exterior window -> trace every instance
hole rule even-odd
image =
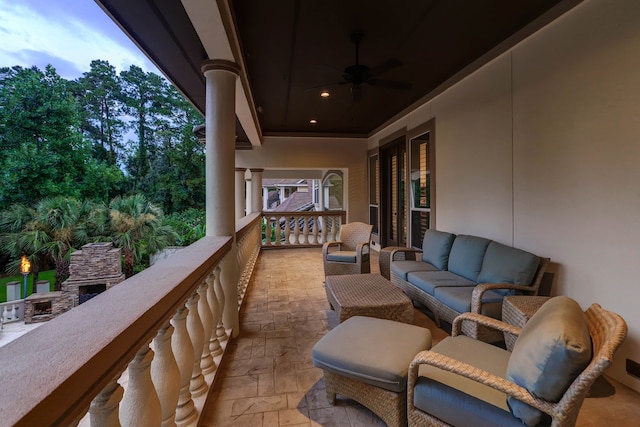
[[[432,206],[431,193],[432,195],[432,161],[431,156],[432,150],[429,139],[429,132],[414,138],[411,142],[411,245],[417,248],[421,247],[424,234],[430,226]]]
[[[373,156],[369,157],[369,224],[373,225],[372,234],[379,234],[378,226],[379,210],[379,163],[378,154]]]

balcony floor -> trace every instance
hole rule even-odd
[[[328,304],[323,286],[323,270],[320,249],[263,250],[258,259],[240,315],[241,334],[231,342],[214,391],[201,419],[201,426],[265,426],[385,426],[383,422],[361,405],[340,396],[336,405],[332,406],[327,402],[321,370],[313,366],[311,359],[311,348],[324,334],[338,323],[337,317]],[[602,378],[593,386],[592,397],[585,400],[577,425],[582,427],[607,425],[634,426],[640,422],[640,395],[611,379]],[[421,311],[416,309],[416,324],[430,328],[435,343],[447,336],[447,332],[440,329]],[[372,272],[379,272],[377,257],[372,258]]]

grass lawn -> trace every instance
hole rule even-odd
[[[6,302],[7,294],[6,283],[14,281],[20,283],[20,291],[22,294],[23,278],[22,274],[17,276],[6,277],[0,278],[0,302]],[[50,284],[50,290],[52,289],[55,281],[55,270],[50,270],[46,271],[40,271],[38,279],[41,281],[48,280]],[[29,295],[33,292],[33,288],[34,274],[29,274],[27,282],[27,291]]]

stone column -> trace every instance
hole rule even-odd
[[[240,69],[238,65],[232,62],[223,60],[206,60],[202,67],[206,80],[206,107],[205,116],[206,130],[205,134],[206,156],[206,230],[207,236],[233,236],[233,243],[231,251],[222,262],[222,282],[225,289],[226,302],[222,318],[225,326],[233,330],[234,335],[238,334],[239,323],[237,293],[239,270],[236,259],[235,228],[235,191],[234,184],[235,156],[235,88]]]
[[[235,216],[237,220],[245,216],[245,212],[246,208],[245,204],[246,198],[245,168],[235,168]]]
[[[251,212],[256,213],[260,212],[263,205],[262,194],[262,178],[264,169],[251,168],[250,170],[252,175],[251,182]]]

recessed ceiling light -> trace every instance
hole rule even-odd
[[[329,91],[325,90],[323,90],[322,92],[321,90],[320,96],[323,98],[328,98],[330,95]]]
[[[317,120],[315,119],[311,119],[310,122],[310,124],[317,124]]]

